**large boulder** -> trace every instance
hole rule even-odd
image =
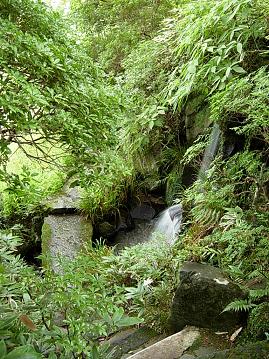
[[[50,215],[45,218],[42,230],[42,251],[43,255],[47,256],[47,263],[45,262],[45,266],[50,267],[57,273],[62,273],[61,262],[60,258],[73,260],[84,244],[91,242],[93,230],[91,221],[81,215],[75,214],[57,215]]]
[[[220,269],[207,265],[190,262],[185,262],[180,270],[180,283],[176,291],[172,304],[170,321],[172,330],[176,332],[181,330],[186,325],[192,325],[197,327],[210,328],[216,330],[228,330],[234,327],[241,319],[240,314],[232,312],[222,312],[229,303],[238,298],[244,298],[245,294],[240,288],[223,274]]]

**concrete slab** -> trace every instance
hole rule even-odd
[[[194,327],[186,327],[181,331],[164,339],[141,351],[129,357],[129,359],[176,359],[180,357],[189,347],[191,347],[195,340],[199,338],[200,334],[198,329]]]

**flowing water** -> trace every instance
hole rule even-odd
[[[205,150],[202,162],[198,176],[198,178],[203,179],[207,170],[209,169],[212,162],[217,152],[220,140],[221,131],[219,125],[214,123],[210,137],[210,141],[208,145]]]
[[[176,241],[177,237],[181,230],[182,224],[183,214],[182,216],[183,209],[181,204],[177,204],[167,208],[167,209],[160,214],[157,220],[153,229],[153,235],[156,233],[160,233],[165,236],[167,243],[171,245]],[[205,150],[202,162],[198,176],[198,178],[203,179],[213,160],[217,152],[220,140],[221,131],[218,124],[214,124],[210,137],[209,143]]]
[[[174,243],[181,229],[182,221],[182,215],[183,209],[181,204],[177,204],[169,207],[160,214],[154,226],[152,235],[160,234],[164,236],[167,243],[171,245]]]
[[[128,232],[124,231],[119,233],[115,240],[116,247],[120,250],[126,247],[150,241],[155,241],[159,247],[161,241],[170,246],[174,244],[182,228],[183,214],[183,208],[181,204],[176,204],[169,207],[160,214],[157,218],[152,220],[154,213],[143,205],[143,211],[139,210],[138,217],[134,209],[132,213],[136,228],[132,231]],[[81,225],[84,229],[84,223],[79,215],[75,214],[70,215],[70,211],[77,207],[75,205],[76,196],[71,196],[69,192],[64,195],[64,200],[60,196],[52,207],[56,213],[61,213],[64,215],[50,216],[45,220],[42,237],[48,232],[51,236],[50,241],[49,251],[54,259],[53,269],[57,272],[61,271],[57,258],[57,254],[62,254],[66,257],[73,258],[81,244]],[[209,168],[217,152],[221,132],[218,125],[214,125],[211,134],[209,144],[205,151],[200,171],[198,176],[202,179]],[[63,235],[63,228],[64,228],[67,236]],[[93,230],[87,230],[85,231],[89,234]]]

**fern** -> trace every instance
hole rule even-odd
[[[246,311],[246,312],[251,310],[252,308],[256,307],[256,304],[252,303],[248,300],[237,300],[228,304],[222,312],[232,311],[237,312],[242,311]]]
[[[269,298],[269,287],[267,287],[267,288],[251,290],[250,291],[249,296],[250,294],[250,298],[255,300],[263,298],[268,296]]]
[[[219,224],[224,230],[225,231],[234,226],[240,225],[242,221],[243,213],[242,209],[238,206],[234,208],[226,208],[226,213],[222,216],[220,220],[220,224]]]

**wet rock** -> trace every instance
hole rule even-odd
[[[99,224],[98,229],[100,237],[104,238],[108,238],[112,236],[115,232],[115,226],[111,224],[108,222],[103,222]]]
[[[190,115],[198,112],[201,107],[201,106],[204,102],[205,99],[203,95],[199,95],[201,96],[195,96],[195,97],[191,99],[191,97],[187,102],[185,108],[185,113],[186,115]]]
[[[191,107],[185,114],[184,117],[186,132],[187,142],[192,143],[197,137],[197,136],[204,132],[204,129],[210,126],[211,122],[210,117],[210,111],[209,106],[205,106],[204,108],[198,109],[195,112],[194,107],[191,111]]]
[[[115,236],[116,238],[117,234],[122,232],[125,233],[135,228],[135,225],[133,220],[130,215],[129,211],[121,208],[120,210],[113,214],[104,219],[104,221],[96,225],[95,232],[96,238],[101,237],[105,239],[111,240],[114,245]]]
[[[118,251],[127,247],[130,247],[139,244],[146,243],[150,240],[152,232],[152,224],[149,222],[141,220],[136,220],[134,221],[135,225],[135,229],[129,232],[123,232],[125,231],[120,232],[116,235],[114,243],[116,247],[117,251]]]
[[[152,220],[156,213],[154,209],[150,206],[146,204],[141,204],[132,209],[130,213],[132,218],[134,219],[147,220]]]
[[[171,318],[170,316],[171,329],[176,332],[182,329],[186,325],[192,325],[197,327],[208,328],[219,330],[228,330],[234,327],[241,319],[240,313],[230,312],[221,312],[229,303],[238,298],[244,298],[245,294],[236,284],[231,281],[222,273],[220,269],[207,265],[196,263],[186,262],[180,270],[180,284],[176,291],[171,310]]]

